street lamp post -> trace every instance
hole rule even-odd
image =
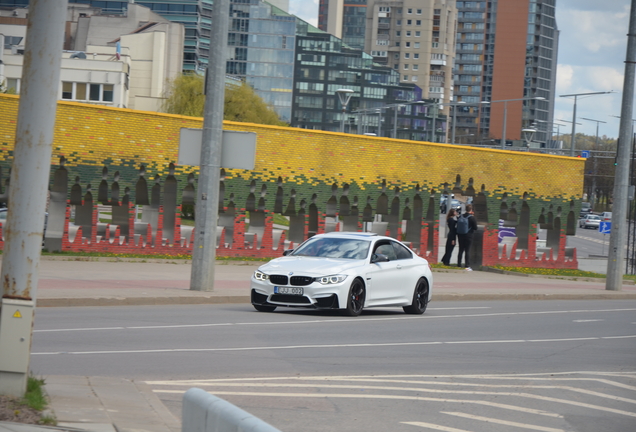
[[[558,119],[556,120],[568,123],[572,123],[572,121],[563,119]],[[582,123],[577,123],[578,125],[582,125]],[[565,126],[564,124],[563,126]]]
[[[396,139],[397,139],[397,119],[398,109],[402,106],[400,105],[399,104],[394,107],[394,113],[393,132],[393,138]]]
[[[574,94],[560,95],[560,97],[574,97],[574,99],[572,125],[571,141],[570,156],[574,157],[575,147],[575,138],[576,124],[576,120],[577,100],[578,96],[586,96],[612,93],[614,91],[606,91],[604,92],[598,92],[580,93]]]
[[[452,136],[451,143],[455,145],[456,134],[455,136],[456,130],[456,119],[457,105],[459,104],[463,104],[467,103],[463,101],[460,101],[450,104],[453,108],[453,117]]]
[[[429,104],[433,109],[432,129],[431,136],[431,142],[436,142],[436,123],[439,107],[444,106],[449,106],[453,107],[453,115],[452,138],[452,144],[455,144],[456,117],[456,111],[457,105],[466,104],[466,101],[456,101],[458,102],[440,103],[434,102]],[[446,142],[448,137],[448,136],[446,130],[445,137]]]
[[[555,126],[556,126],[557,130],[557,138],[556,140],[557,144],[556,144],[557,146],[559,141],[560,135],[560,127],[565,126],[565,125],[557,123],[554,123],[553,126],[553,131]]]
[[[342,107],[341,122],[341,132],[345,133],[344,132],[345,117],[346,113],[346,108],[354,92],[354,90],[341,88],[336,90],[335,92],[338,96]]]
[[[419,105],[426,104],[426,102],[422,100],[418,100],[420,101],[410,102],[400,103],[391,105],[387,105],[387,107],[393,107],[394,109],[393,135],[393,139],[397,139],[397,126],[398,110],[409,105]]]
[[[596,192],[596,183],[597,161],[597,157],[593,153],[593,168],[592,185],[591,204],[591,208],[594,208]],[[599,127],[599,123],[606,123],[608,122],[593,119],[585,118],[580,119],[589,121],[596,122],[596,137],[594,146],[593,150],[595,151],[598,149]]]
[[[524,97],[526,98],[508,99],[504,100],[486,101],[480,102],[483,104],[490,104],[500,102],[504,102],[504,108],[503,125],[502,132],[501,145],[502,149],[505,149],[506,145],[507,109],[507,103],[515,101],[538,100],[546,100],[542,97]]]

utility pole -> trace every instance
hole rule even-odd
[[[47,194],[49,180],[58,92],[60,87],[60,71],[67,6],[67,0],[31,0],[29,9],[20,98],[8,203],[9,207],[5,233],[5,245],[2,260],[2,306],[0,310],[0,394],[21,397],[25,394],[29,368],[33,315],[36,299],[38,280],[38,269],[41,254]]]
[[[200,291],[213,291],[214,283],[216,252],[216,233],[218,217],[223,118],[226,64],[226,52],[229,22],[229,0],[215,0],[212,11],[211,26],[212,30],[209,62],[206,75],[206,98],[204,110],[204,121],[202,135],[199,184],[196,206],[195,239],[192,257],[192,263],[190,289]]]
[[[632,0],[627,44],[620,124],[619,141],[617,148],[617,164],[615,174],[615,180],[613,192],[612,225],[608,255],[608,262],[606,284],[606,290],[621,290],[624,271],[625,245],[627,237],[627,228],[626,217],[628,213],[629,175],[633,137],[632,132],[632,122],[636,57],[636,0]]]

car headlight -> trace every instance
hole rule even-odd
[[[327,276],[325,276],[315,279],[320,283],[324,285],[335,284],[337,284],[343,282],[347,277],[347,275],[331,275]]]
[[[255,279],[261,281],[265,281],[269,280],[269,276],[259,271],[255,271],[254,276]]]

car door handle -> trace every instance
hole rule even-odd
[[[401,269],[403,267],[401,265],[397,265],[396,267],[397,269]]]

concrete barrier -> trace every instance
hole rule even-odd
[[[282,432],[267,423],[226,401],[197,388],[191,388],[185,394],[183,398],[182,413],[182,432]]]

